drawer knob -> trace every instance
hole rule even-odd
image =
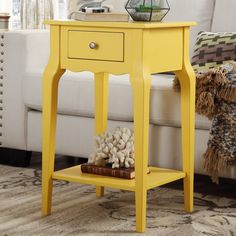
[[[99,46],[94,42],[93,42],[89,43],[90,50],[91,49],[95,49]]]

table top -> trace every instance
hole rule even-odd
[[[45,21],[45,24],[53,25],[68,26],[75,26],[94,27],[114,28],[125,28],[144,29],[163,28],[172,28],[187,27],[196,25],[196,22],[135,22],[131,21],[127,22],[90,22],[86,21],[66,20],[47,20],[49,21]]]

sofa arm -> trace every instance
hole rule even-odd
[[[47,63],[49,55],[49,32],[45,30],[22,30],[20,31],[12,31],[3,33],[4,41],[4,45],[3,50],[4,50],[3,79],[3,97],[2,105],[3,109],[2,114],[2,146],[4,147],[27,150],[27,109],[24,104],[23,99],[23,93],[22,84],[25,74],[32,71],[43,71]]]

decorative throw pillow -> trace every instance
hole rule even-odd
[[[217,67],[221,65],[229,62],[236,61],[236,32],[231,32],[224,33],[222,32],[218,33],[204,32],[200,32],[197,37],[194,52],[192,59],[192,65],[194,70],[208,70],[208,69]]]

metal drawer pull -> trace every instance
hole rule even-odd
[[[93,42],[89,43],[89,45],[90,49],[94,49],[98,48],[98,45],[94,42]]]

